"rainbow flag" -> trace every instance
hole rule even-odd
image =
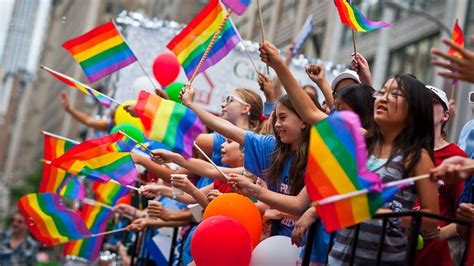
[[[224,19],[225,13],[218,0],[210,0],[201,12],[177,35],[168,43],[167,48],[173,52],[176,56],[178,61],[184,69],[189,80],[191,78],[205,51],[223,19]],[[218,38],[199,71],[199,73],[204,72],[206,69],[215,64],[228,54],[240,41],[239,35],[229,18],[225,24]]]
[[[239,15],[241,15],[244,13],[251,3],[251,0],[221,0],[223,4],[227,6],[229,8],[235,13]]]
[[[50,164],[51,161],[63,155],[63,154],[74,146],[78,144],[78,142],[61,137],[47,132],[43,132],[44,136],[44,158],[45,162],[43,165],[43,174],[42,179],[39,186],[38,192],[42,193],[46,192],[59,193],[61,192],[61,187],[65,185],[65,181],[70,177],[74,176],[76,178],[74,175],[68,173],[62,169],[55,167]],[[68,192],[70,192],[71,187],[69,187],[69,191],[62,191],[67,195],[60,194],[64,196],[69,196]]]
[[[72,148],[60,157],[51,162],[52,165],[72,173],[80,175],[84,175],[95,181],[100,180],[105,183],[112,178],[122,184],[126,185],[135,182],[137,175],[137,170],[129,153],[117,152],[113,152],[111,145],[122,139],[123,135],[119,132],[103,137],[85,141]]]
[[[84,204],[79,212],[80,217],[81,217],[89,230],[93,235],[98,233],[105,232],[107,227],[108,222],[112,215],[113,214],[111,210],[105,207],[100,205],[96,205]],[[99,236],[79,240],[67,243],[64,247],[64,255],[70,255],[74,256],[81,257],[90,261],[95,261],[98,257],[101,246],[105,236]]]
[[[342,23],[348,25],[352,29],[358,31],[365,32],[369,32],[376,29],[390,27],[391,25],[385,22],[378,22],[369,20],[363,16],[361,12],[354,6],[350,4],[347,0],[334,0],[334,4],[335,4],[339,14]]]
[[[85,186],[79,180],[77,176],[72,175],[68,175],[65,179],[63,183],[58,189],[58,194],[69,198],[77,200],[81,200],[85,198]]]
[[[83,93],[90,96],[100,104],[108,108],[109,107],[111,106],[112,102],[109,97],[107,97],[103,94],[92,88],[88,85],[82,83],[70,77],[44,66],[40,67],[45,70],[55,77],[57,79],[63,83],[71,87],[77,88],[79,90]]]
[[[61,199],[60,196],[52,193],[43,193],[39,194],[33,193],[23,196],[18,203],[18,208],[24,217],[30,232],[36,239],[40,241],[46,246],[50,246],[91,236],[91,234],[82,220],[77,214],[67,209]]]
[[[188,159],[192,156],[192,148],[195,138],[204,131],[204,126],[196,114],[191,110],[180,104],[170,100],[166,100],[154,94],[141,90],[135,108],[136,113],[142,122],[144,129],[145,136],[150,139],[160,142],[168,146],[181,154]]]
[[[116,28],[114,23],[111,20],[110,22],[103,24],[80,36],[65,42],[62,46],[71,53],[74,58],[81,66],[90,82],[96,81],[138,60],[137,59],[129,47]]]
[[[111,181],[103,183],[97,181],[93,183],[92,190],[96,193],[95,198],[96,200],[105,204],[113,206],[116,205],[117,201],[121,198],[129,194],[131,190],[127,188]]]
[[[326,230],[330,232],[365,221],[371,218],[375,211],[394,195],[399,187],[388,188],[379,192],[382,184],[378,175],[369,171],[366,166],[367,160],[367,152],[358,116],[351,112],[342,111],[335,113],[311,128],[309,155],[305,179],[305,184],[309,195],[312,201],[316,202],[329,197],[366,189],[372,192],[327,204],[317,206],[318,213],[325,224]]]

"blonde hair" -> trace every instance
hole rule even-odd
[[[263,103],[262,99],[258,94],[251,90],[246,88],[239,88],[234,91],[242,100],[249,104],[250,108],[248,115],[249,130],[253,131],[258,132],[260,128],[260,120],[262,116],[263,110]]]

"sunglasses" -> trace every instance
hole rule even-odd
[[[230,96],[225,97],[223,101],[224,104],[227,105],[231,103],[233,101],[235,101],[239,103],[244,105],[247,104],[246,102],[238,97],[232,95],[228,95]]]

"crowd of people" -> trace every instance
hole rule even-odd
[[[470,140],[474,139],[474,124],[471,120],[463,130],[458,144],[447,142],[445,129],[456,108],[443,90],[427,84],[410,74],[401,74],[388,78],[381,89],[373,89],[369,64],[361,53],[352,56],[352,70],[341,72],[330,85],[326,77],[325,68],[319,65],[306,66],[306,73],[315,84],[302,86],[296,81],[289,68],[292,56],[290,46],[286,48],[285,58],[281,57],[276,47],[267,41],[260,45],[261,60],[276,72],[275,80],[259,72],[258,84],[265,96],[265,101],[251,89],[238,88],[222,101],[222,113],[217,117],[193,103],[194,88],[186,85],[181,92],[182,104],[195,112],[209,132],[199,136],[195,141],[220,169],[218,170],[199,153],[188,161],[179,154],[163,149],[153,150],[150,158],[141,154],[132,154],[134,162],[144,168],[149,178],[142,178],[139,197],[159,200],[161,204],[145,204],[146,208],[125,204],[114,206],[114,212],[128,219],[115,226],[126,226],[129,232],[138,232],[147,229],[148,234],[156,233],[154,229],[164,227],[181,227],[181,255],[176,257],[184,265],[193,265],[190,243],[194,232],[200,221],[187,206],[198,203],[204,210],[211,201],[223,193],[235,192],[251,198],[260,211],[264,222],[261,239],[277,235],[290,236],[294,245],[303,246],[306,242],[308,227],[317,222],[311,254],[311,265],[344,265],[349,263],[353,254],[355,264],[375,264],[383,225],[382,220],[375,219],[361,223],[358,243],[354,254],[352,248],[355,226],[336,231],[334,242],[330,246],[330,236],[311,203],[304,181],[307,163],[311,127],[337,111],[351,111],[359,116],[369,156],[366,168],[378,174],[384,183],[429,173],[432,178],[419,180],[400,191],[376,212],[383,213],[417,210],[474,221],[474,178],[470,178],[474,170],[467,167],[474,165],[474,145]],[[425,218],[422,223],[423,248],[417,250],[416,265],[459,265],[468,235],[468,228],[456,224]],[[36,260],[38,246],[27,234],[26,223],[20,213],[14,213],[9,230],[5,231],[0,237],[0,265],[29,263]],[[474,83],[474,52],[458,46],[449,40],[442,40],[445,44],[462,54],[461,59],[436,48],[431,51],[438,58],[431,63],[442,68],[441,76]],[[381,263],[391,265],[404,265],[406,261],[410,220],[406,218],[392,218],[386,227]],[[114,124],[113,119],[105,120],[95,119],[69,105],[67,93],[62,93],[61,100],[65,111],[82,123],[97,130],[110,131]],[[127,251],[124,237],[111,237],[107,243],[114,244],[125,263],[130,263],[132,248]],[[135,255],[146,265],[148,257],[142,254]],[[318,99],[318,89],[325,99]],[[301,264],[302,254],[295,265]],[[176,188],[184,192],[176,194]]]

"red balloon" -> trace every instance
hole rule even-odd
[[[250,237],[248,231],[239,223],[234,219],[223,216],[214,216],[205,220],[198,225],[191,240],[191,253],[197,266],[220,266],[224,265],[237,266],[248,266],[251,259],[252,249]]]
[[[167,86],[175,80],[179,74],[181,67],[174,54],[168,53],[165,52],[157,56],[154,61],[153,66],[153,73],[156,79],[160,84],[163,87]]]

